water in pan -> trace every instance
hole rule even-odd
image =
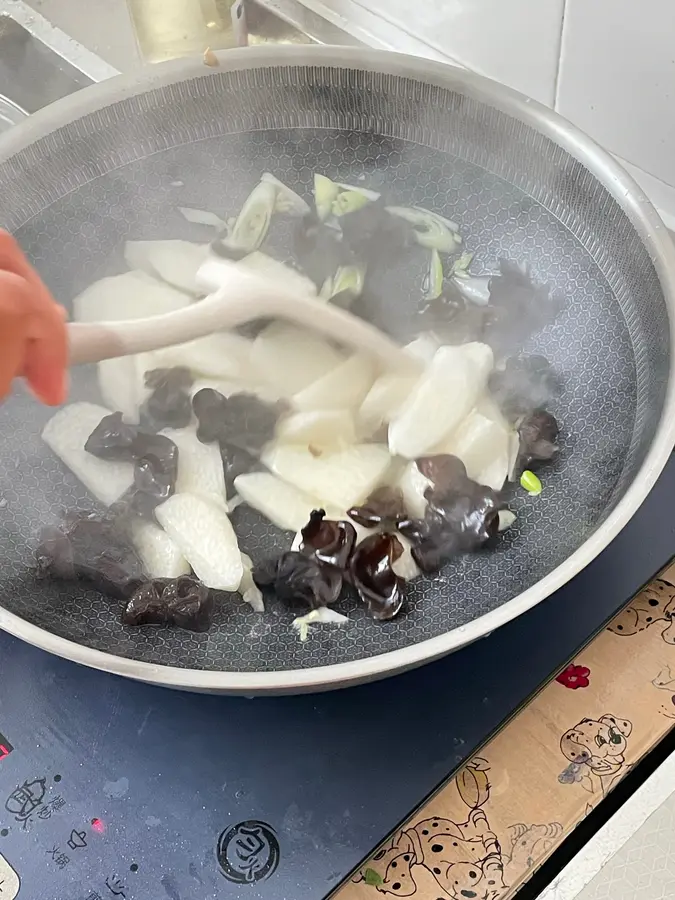
[[[19,239],[56,295],[65,302],[98,277],[124,270],[120,252],[125,238],[168,238],[205,239],[206,235],[184,221],[175,208],[180,205],[207,208],[225,216],[235,213],[262,172],[270,171],[309,198],[314,170],[362,184],[385,191],[398,203],[425,205],[460,221],[467,249],[476,251],[475,272],[491,271],[501,256],[530,261],[537,278],[548,280],[566,299],[566,309],[553,326],[534,340],[533,347],[548,356],[565,378],[566,390],[557,410],[564,432],[562,456],[554,472],[546,473],[544,494],[535,500],[518,491],[513,506],[519,520],[496,550],[458,559],[434,579],[421,579],[410,588],[407,611],[392,623],[373,623],[352,600],[341,605],[352,621],[345,627],[321,627],[302,645],[289,626],[293,615],[271,600],[262,619],[236,597],[223,597],[211,633],[198,635],[164,629],[124,629],[117,603],[85,589],[35,583],[30,573],[36,531],[69,506],[92,507],[84,491],[38,439],[49,413],[25,398],[15,397],[0,410],[0,496],[7,502],[0,511],[0,592],[4,606],[30,621],[69,639],[122,656],[191,668],[246,671],[290,669],[348,661],[397,649],[447,632],[503,604],[562,562],[597,527],[616,483],[633,432],[635,412],[635,370],[629,335],[605,279],[581,246],[553,216],[520,191],[473,165],[427,148],[345,133],[260,131],[254,134],[214,138],[174,148],[100,177],[55,203],[21,229]],[[410,312],[419,301],[423,258],[418,267],[407,265],[387,274],[380,286],[382,321],[400,335],[411,326]],[[240,507],[232,517],[243,547],[254,559],[291,541],[249,510]],[[78,371],[74,378],[72,399],[97,399],[91,371]],[[282,259],[291,245],[282,225],[274,230],[270,246]]]

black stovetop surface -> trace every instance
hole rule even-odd
[[[671,499],[675,494],[675,461],[671,459],[654,491],[611,547],[566,587],[520,619],[446,659],[388,681],[329,694],[252,700],[173,693],[74,666],[0,633],[0,900],[18,897],[23,900],[206,900],[241,896],[249,900],[318,900],[334,889],[371,850],[454,772],[554,671],[562,666],[640,587],[669,562],[675,549],[675,527]]]

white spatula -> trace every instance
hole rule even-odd
[[[96,362],[105,359],[136,354],[190,341],[220,330],[231,329],[258,318],[276,318],[288,320],[324,335],[336,342],[373,355],[385,366],[401,370],[411,366],[411,358],[393,341],[372,325],[344,310],[313,297],[298,295],[229,261],[213,257],[202,264],[197,274],[198,282],[211,293],[202,300],[169,314],[130,321],[90,323],[68,323],[71,365]]]

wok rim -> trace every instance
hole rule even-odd
[[[656,434],[641,468],[611,514],[577,550],[543,578],[496,609],[446,633],[405,647],[362,659],[320,667],[259,672],[214,671],[166,666],[117,656],[55,635],[0,607],[0,628],[39,648],[79,664],[144,682],[189,691],[238,694],[284,694],[328,690],[388,677],[439,658],[489,634],[537,605],[579,573],[607,546],[632,517],[654,485],[675,444],[675,247],[663,222],[639,186],[614,158],[575,126],[544,105],[490,79],[447,64],[382,50],[319,46],[272,46],[268,45],[218,52],[219,67],[234,70],[275,66],[325,65],[399,75],[461,92],[486,103],[519,120],[553,140],[584,165],[610,193],[628,217],[649,252],[661,283],[669,319],[669,368],[666,394]],[[28,118],[0,138],[0,162],[58,128],[114,102],[189,78],[213,76],[219,69],[206,66],[200,57],[171,61],[95,84],[63,99]]]

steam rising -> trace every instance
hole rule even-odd
[[[459,93],[389,75],[290,67],[278,70],[222,71],[148,94],[129,96],[72,126],[67,125],[0,165],[0,206],[3,224],[13,230],[52,290],[65,305],[96,278],[122,272],[124,240],[210,240],[209,227],[186,221],[178,208],[207,209],[223,220],[235,215],[263,171],[271,171],[308,201],[314,170],[376,190],[399,204],[420,204],[458,221],[476,274],[497,272],[500,258],[528,262],[538,283],[548,283],[566,302],[554,322],[532,337],[523,349],[547,356],[566,386],[551,410],[562,425],[561,460],[536,504],[524,497],[515,506],[519,540],[490,559],[462,559],[450,572],[456,603],[440,612],[424,578],[412,592],[412,605],[423,611],[424,636],[440,634],[506,602],[560,563],[589,536],[634,478],[653,437],[662,410],[668,366],[667,315],[654,265],[618,204],[577,160],[518,120]],[[73,504],[86,502],[81,490],[40,447],[38,435],[44,418],[31,399],[19,394],[2,408],[0,493],[9,503],[0,513],[3,583],[17,586],[5,602],[20,614],[33,615],[35,589],[20,586],[36,529]],[[367,296],[373,319],[401,338],[413,336],[424,261],[391,267]],[[72,599],[72,624],[63,624],[59,596],[42,597],[41,623],[81,640],[94,621],[91,605]],[[395,633],[369,645],[379,653],[416,640],[422,635],[411,618]],[[343,662],[365,652],[337,630],[323,660]],[[270,252],[283,262],[291,256],[290,228],[279,222],[270,233]],[[98,402],[90,371],[74,372],[72,399]],[[242,512],[239,526],[248,531],[248,544],[272,544],[278,538]],[[287,662],[310,665],[313,653],[291,638]],[[226,628],[249,635],[244,613],[235,613]],[[274,628],[255,643],[258,656],[279,637]],[[175,665],[190,664],[189,652],[173,647]],[[97,625],[95,644],[106,647],[106,629]]]

